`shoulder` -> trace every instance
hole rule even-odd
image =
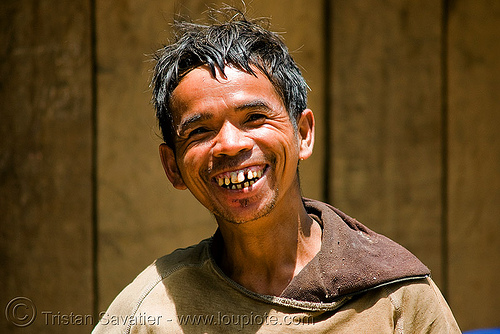
[[[439,333],[443,332],[450,333],[460,333],[460,330],[447,303],[439,289],[430,277],[426,278],[391,284],[384,287],[384,290],[394,309],[396,324],[395,323],[396,333]]]
[[[459,328],[447,304],[434,283],[430,277],[399,280],[360,292],[353,296],[350,302],[345,304],[334,317],[341,318],[346,332],[411,334],[426,333],[461,333]]]
[[[162,279],[168,276],[177,270],[184,267],[194,267],[203,265],[203,263],[209,259],[209,251],[211,240],[211,238],[204,240],[197,244],[186,248],[178,249],[173,252],[158,259],[149,267],[145,271],[152,267],[154,268],[155,274],[158,278]]]
[[[123,289],[113,301],[106,312],[102,312],[100,321],[93,333],[99,333],[104,327],[123,330],[130,327],[130,320],[137,322],[136,315],[141,307],[147,299],[154,298],[169,298],[165,294],[165,289],[161,287],[163,282],[168,279],[168,277],[185,268],[201,267],[209,258],[209,251],[210,239],[205,239],[198,244],[187,248],[178,249],[169,254],[157,259],[137,276],[130,284]],[[112,326],[103,326],[105,325],[114,325]]]
[[[201,266],[209,257],[208,252],[210,241],[210,239],[205,239],[198,244],[185,248],[178,249],[171,253],[157,259],[134,279],[134,281],[127,286],[117,298],[130,295],[134,298],[141,296],[146,296],[151,289],[160,282],[177,271],[183,268]]]

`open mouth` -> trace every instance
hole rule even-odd
[[[219,174],[215,176],[215,180],[220,187],[227,189],[234,190],[247,188],[251,186],[261,178],[265,170],[265,166],[251,166],[253,167],[246,168],[239,170]]]

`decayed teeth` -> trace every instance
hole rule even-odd
[[[231,177],[231,182],[233,183],[237,183],[238,181],[238,176],[236,172],[232,172],[230,173]]]
[[[239,189],[246,188],[254,184],[263,174],[263,170],[254,171],[250,170],[244,171],[246,170],[238,170],[240,171],[231,172],[217,179],[218,186],[225,187],[231,189]]]

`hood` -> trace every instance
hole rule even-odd
[[[327,204],[312,199],[303,199],[304,206],[309,215],[322,225],[323,233],[321,250],[293,279],[280,297],[288,299],[313,303],[327,303],[332,302],[342,297],[350,296],[384,285],[409,279],[421,278],[430,274],[429,269],[415,256],[403,247],[395,242],[384,236],[374,232],[339,210]]]

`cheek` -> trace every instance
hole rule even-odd
[[[200,162],[195,161],[196,155],[192,154],[188,154],[183,157],[182,162],[182,168],[181,168],[188,178],[193,178],[193,173],[200,167],[196,165]]]
[[[185,179],[192,180],[200,177],[200,173],[208,170],[208,160],[209,148],[200,145],[192,147],[185,152],[182,156],[178,158],[179,169],[181,170],[182,175]]]
[[[297,140],[296,139],[297,136],[291,124],[283,124],[283,122],[275,122],[266,125],[262,127],[252,130],[252,136],[261,140],[268,141],[278,142],[283,144],[287,142],[290,143]]]
[[[275,153],[282,152],[287,155],[293,154],[292,155],[298,154],[299,148],[299,141],[296,133],[291,129],[286,128],[284,129],[273,129],[268,131],[262,132],[257,136],[255,140],[266,146],[266,148],[275,151]]]
[[[285,134],[281,132],[270,132],[265,136],[260,137],[256,139],[257,144],[262,152],[271,163],[276,173],[295,173],[297,166],[300,152],[298,139],[292,130]]]

